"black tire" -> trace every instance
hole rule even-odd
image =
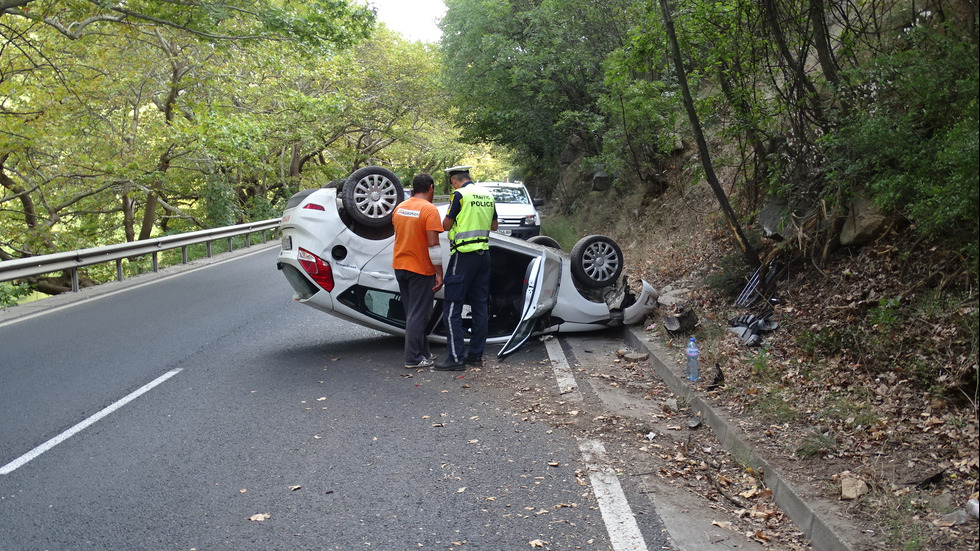
[[[553,238],[549,236],[543,235],[537,235],[527,239],[527,242],[534,243],[559,250],[561,250],[560,244]]]
[[[341,194],[342,202],[345,210],[356,223],[371,227],[382,227],[391,223],[392,214],[395,208],[404,198],[404,190],[399,180],[390,170],[375,166],[368,166],[360,169],[351,174],[345,182]]]
[[[613,284],[617,281],[623,270],[623,256],[620,248],[614,240],[606,236],[600,235],[593,235],[582,238],[574,245],[571,251],[571,267],[572,273],[578,283],[591,288],[602,288]]]

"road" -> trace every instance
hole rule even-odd
[[[51,298],[46,304],[0,313],[0,496],[0,546],[3,550],[116,549],[190,550],[409,549],[515,550],[522,549],[660,549],[668,540],[648,500],[603,468],[596,443],[515,412],[505,382],[470,384],[471,378],[490,374],[417,372],[401,366],[402,340],[357,326],[290,302],[291,289],[275,268],[276,247],[263,247],[69,296]],[[536,342],[507,361],[547,364],[549,348]]]

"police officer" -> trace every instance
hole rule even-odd
[[[463,371],[466,365],[481,365],[488,331],[488,305],[491,267],[490,263],[489,232],[497,229],[497,216],[493,196],[487,191],[474,185],[469,174],[470,166],[456,166],[445,169],[454,188],[449,209],[443,220],[443,228],[449,232],[450,248],[450,258],[445,268],[444,283],[444,321],[448,330],[447,341],[448,352],[446,358],[436,363],[434,369],[441,371]],[[464,351],[462,313],[464,303],[471,306],[472,330],[469,341],[469,352]]]

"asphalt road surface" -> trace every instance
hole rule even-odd
[[[402,364],[402,340],[345,322],[291,302],[291,289],[274,265],[278,248],[264,245],[208,261],[0,312],[0,548],[4,550],[389,550],[660,549],[668,542],[651,504],[601,466],[601,445],[515,414],[497,395],[481,392],[456,374],[406,370]],[[547,361],[549,350],[537,342],[518,354],[521,361]]]

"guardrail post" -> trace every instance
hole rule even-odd
[[[158,252],[154,251],[151,256],[152,256],[152,271],[155,273],[159,272],[158,271]]]
[[[182,256],[182,261],[183,265],[188,263],[188,259],[187,246],[183,246],[182,248],[181,246]]]
[[[250,239],[250,233],[246,233],[245,235],[246,243],[246,248],[250,247],[251,246]]]
[[[209,258],[213,257],[212,256],[212,242],[207,240],[206,245],[206,256]]]
[[[124,277],[122,265],[122,259],[116,259],[115,263],[116,265],[116,273],[117,281],[122,281]]]
[[[71,284],[73,292],[79,292],[79,287],[78,272],[77,268],[71,268],[70,271]]]
[[[233,248],[233,244],[232,239],[233,238],[229,237],[227,239],[227,252],[232,252]]]

